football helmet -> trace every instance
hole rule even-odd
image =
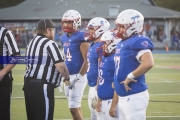
[[[111,53],[115,50],[117,43],[122,39],[116,39],[114,35],[114,31],[113,30],[109,30],[105,32],[100,39],[100,40],[104,42],[103,47],[102,45],[103,52],[102,53],[103,55],[107,55]]]
[[[69,10],[65,12],[62,18],[62,27],[64,32],[66,32],[70,33],[76,31],[80,28],[81,24],[81,16],[79,12],[75,10]],[[66,21],[72,21],[73,22],[73,26],[72,27],[64,26],[63,23],[64,22]]]
[[[91,19],[86,27],[86,29],[85,36],[84,36],[86,40],[93,40],[99,37],[101,36],[99,35],[101,35],[106,31],[109,29],[110,25],[110,23],[105,19],[101,17],[96,17],[92,19]],[[90,29],[94,29],[94,33],[90,33],[89,30]]]
[[[123,11],[117,16],[117,20],[116,18],[115,23],[117,25],[117,29],[115,31],[115,36],[119,38],[123,38],[121,39],[127,38],[135,34],[140,33],[141,33],[143,29],[144,19],[143,15],[138,11],[136,10],[130,9],[128,9]],[[119,28],[121,27],[122,29]]]

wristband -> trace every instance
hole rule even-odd
[[[135,77],[132,72],[128,74],[127,77],[127,78],[131,80],[131,79],[135,78]]]
[[[82,75],[78,73],[77,76],[79,78],[83,77],[82,76]]]

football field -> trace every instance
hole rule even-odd
[[[155,64],[153,68],[146,74],[146,81],[148,85],[148,89],[150,94],[150,100],[149,105],[147,109],[147,120],[180,120],[180,52],[173,52],[169,53],[159,52],[154,52],[153,55],[154,56]],[[13,69],[13,78],[14,76],[13,88],[11,104],[11,116],[12,120],[26,120],[26,114],[24,97],[22,89],[23,85],[23,77],[25,70],[25,65],[16,65]],[[67,106],[67,101],[64,95],[64,93],[60,93],[57,88],[56,90],[55,88],[55,103],[54,116],[54,120],[61,120],[65,119],[67,120],[71,120],[71,116],[69,110]],[[88,96],[88,85],[85,90],[82,102],[82,109],[83,117],[88,119],[89,117],[90,119],[90,113],[88,107],[87,94]]]

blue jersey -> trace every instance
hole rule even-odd
[[[114,62],[114,54],[109,55],[111,56],[104,57],[103,55],[102,59],[99,64],[99,79],[100,77],[99,81],[97,93],[99,98],[102,100],[105,100],[112,99],[114,94],[114,89],[112,87],[112,82],[114,82],[114,73],[115,69]]]
[[[79,73],[79,72],[84,61],[80,50],[80,46],[82,42],[85,42],[84,37],[84,32],[80,32],[78,31],[74,33],[69,37],[68,36],[66,32],[65,34],[61,36],[61,40],[63,44],[64,52],[65,56],[66,54],[66,58],[65,62],[67,67],[69,71],[69,73],[70,75]]]
[[[87,59],[88,57],[88,67],[87,74],[88,84],[91,88],[92,87],[96,86],[98,75],[98,63],[99,53],[98,55],[97,49],[101,44],[101,42],[95,42],[97,43],[92,43],[88,50]]]
[[[147,86],[145,80],[145,76],[144,74],[138,77],[134,78],[138,82],[133,82],[129,83],[129,88],[130,86],[131,90],[127,92],[125,90],[124,84],[120,84],[120,82],[124,81],[129,73],[130,73],[136,69],[140,64],[136,58],[136,54],[137,55],[139,51],[149,49],[152,51],[153,49],[153,45],[150,39],[147,37],[139,35],[134,35],[136,36],[132,36],[132,37],[118,43],[116,47],[115,58],[114,56],[115,62],[115,75],[114,79],[115,89],[118,95],[121,96],[125,96],[141,92],[147,89]]]

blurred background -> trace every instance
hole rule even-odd
[[[122,10],[129,9],[135,9],[141,12],[145,16],[144,30],[143,34],[151,38],[153,42],[156,49],[173,50],[177,51],[180,47],[179,43],[180,33],[180,0],[12,0],[1,0],[0,7],[0,25],[12,30],[16,38],[19,47],[25,47],[34,36],[36,35],[35,31],[37,22],[41,19],[46,18],[52,19],[54,23],[58,26],[60,26],[56,28],[55,36],[54,40],[58,43],[59,47],[61,47],[60,37],[62,34],[61,23],[61,19],[65,11],[72,9],[79,11],[82,17],[82,24],[81,29],[84,30],[89,20],[95,17],[104,17],[109,21],[111,25],[111,29],[115,27],[114,22],[117,16]],[[173,39],[178,37],[178,44],[176,47],[173,42]]]

